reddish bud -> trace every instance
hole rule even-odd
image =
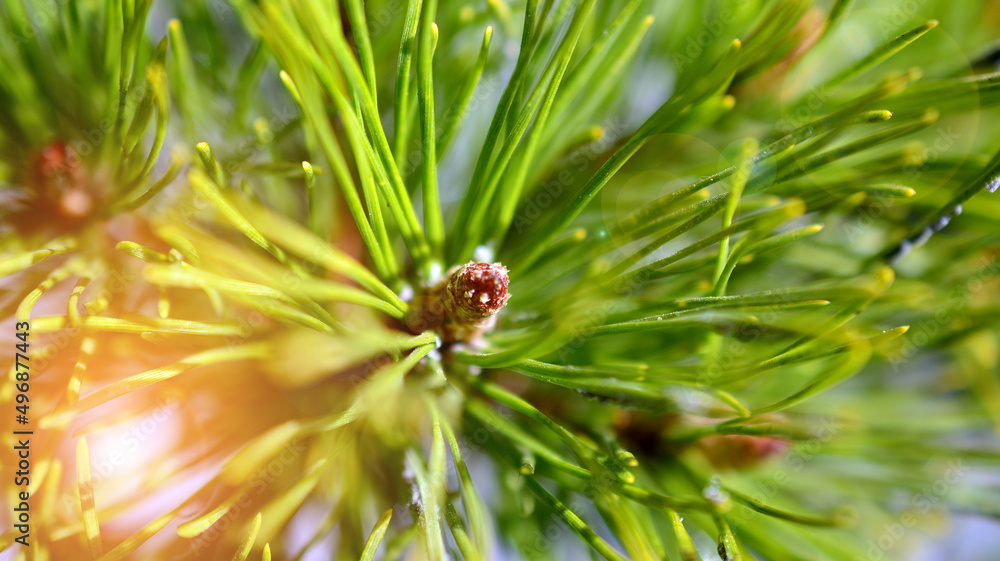
[[[699,439],[701,449],[716,468],[723,469],[743,470],[755,467],[771,459],[784,455],[790,446],[789,441],[783,438],[767,436],[745,435],[710,435]]]
[[[495,324],[495,316],[508,302],[510,295],[508,291],[509,279],[507,269],[499,263],[470,262],[464,265],[450,269],[447,277],[428,289],[426,293],[415,298],[410,303],[410,309],[404,321],[409,329],[417,334],[428,330],[436,330],[445,342],[475,343],[483,333],[490,331]]]
[[[508,292],[509,277],[507,269],[500,263],[491,264],[478,262],[470,262],[452,273],[447,282],[444,301],[452,319],[461,324],[476,324],[490,318],[505,306],[510,296]]]
[[[56,140],[28,157],[23,179],[25,205],[19,219],[25,221],[25,228],[30,228],[41,220],[56,228],[69,229],[77,226],[91,218],[100,202],[99,190],[96,182],[88,176],[75,151],[62,140]]]

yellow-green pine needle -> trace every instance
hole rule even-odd
[[[434,20],[437,10],[437,0],[425,0],[422,7],[419,34],[419,46],[417,63],[417,76],[422,138],[423,173],[424,219],[429,245],[436,259],[441,259],[444,240],[443,220],[438,190],[437,169],[435,110],[433,80],[433,65],[435,45],[437,41],[438,30]]]
[[[89,547],[91,559],[99,559],[103,552],[99,524],[94,497],[94,489],[91,472],[89,449],[85,438],[81,438],[78,443],[76,456],[80,507],[85,531],[85,536]]]
[[[251,550],[256,539],[258,531],[260,530],[262,519],[261,513],[258,513],[253,520],[246,536],[232,558],[232,561],[245,561]]]
[[[365,543],[364,548],[362,552],[361,561],[373,561],[386,532],[392,516],[392,509],[388,509],[381,514]]]
[[[851,79],[891,57],[924,34],[938,25],[937,20],[930,20],[904,33],[874,50],[863,58],[843,70],[827,81],[826,87],[833,87]]]

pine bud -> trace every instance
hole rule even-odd
[[[500,263],[491,264],[479,262],[471,262],[460,267],[448,278],[444,298],[444,303],[452,320],[460,324],[470,325],[478,324],[491,317],[505,306],[510,296],[508,292],[509,277],[507,269]]]

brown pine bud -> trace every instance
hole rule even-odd
[[[751,435],[710,435],[699,439],[698,443],[706,456],[716,468],[724,470],[747,470],[762,464],[772,459],[783,456],[790,447],[790,442],[786,439],[778,437]]]
[[[430,330],[436,330],[446,342],[476,343],[482,334],[491,330],[495,324],[495,314],[505,306],[510,296],[508,291],[509,279],[507,269],[499,263],[470,262],[462,266],[450,269],[449,274],[425,293],[416,297],[410,304],[410,309],[405,319],[406,324],[415,334]]]
[[[470,262],[454,271],[448,279],[444,297],[444,304],[452,320],[459,324],[474,325],[490,318],[505,306],[510,296],[508,292],[509,277],[507,269],[500,263],[491,264],[479,262]]]

